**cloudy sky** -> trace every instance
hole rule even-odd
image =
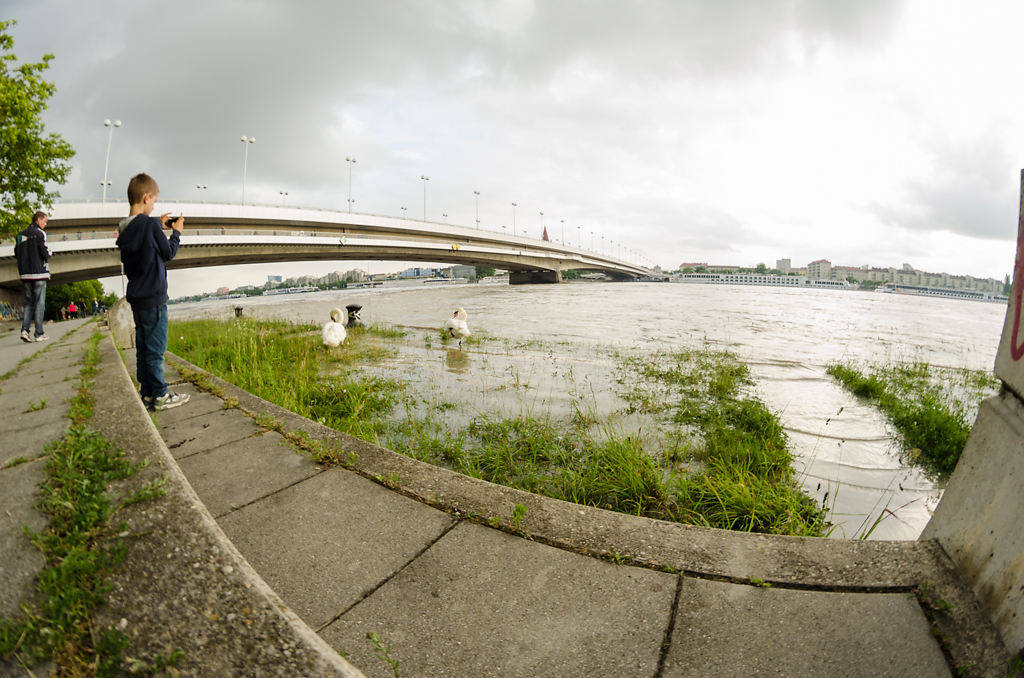
[[[112,1],[5,0],[0,18],[14,18],[15,52],[23,62],[55,54],[48,78],[58,86],[46,116],[47,129],[62,134],[77,151],[71,181],[62,190],[62,200],[100,200],[108,134],[104,119],[120,119],[110,154],[110,196],[121,200],[129,176],[143,170],[159,179],[163,199],[240,202],[244,150],[239,136],[253,136],[247,166],[246,201],[288,205],[346,209],[350,164],[356,211],[420,217],[427,174],[427,219],[472,225],[477,190],[482,227],[510,229],[515,201],[517,228],[539,236],[542,218],[552,236],[576,242],[614,241],[669,269],[691,260],[750,266],[789,257],[796,267],[821,257],[842,265],[901,266],[1001,278],[1012,271],[1024,148],[1024,63],[1019,50],[1024,4],[1016,0],[593,0],[444,0],[414,1],[294,0]],[[304,273],[311,267],[276,265],[201,272],[172,279],[172,296],[208,289],[211,276],[235,284],[264,281],[267,272]],[[351,266],[318,263],[320,273]]]

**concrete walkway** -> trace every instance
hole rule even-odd
[[[171,380],[198,373],[209,392],[185,382],[174,387],[193,396],[186,406],[147,417],[109,340],[105,338],[94,426],[134,457],[151,461],[139,481],[166,473],[168,496],[125,511],[132,533],[139,536],[97,622],[119,625],[132,637],[131,651],[147,657],[172,647],[182,648],[181,675],[396,675],[366,638],[371,631],[383,639],[402,676],[896,676],[1004,676],[1010,656],[942,550],[930,542],[847,542],[741,534],[661,522],[555,501],[455,474],[358,441],[282,410],[180,361],[167,370]],[[40,475],[28,477],[25,464],[0,470],[5,519],[17,526],[35,520],[25,510]],[[0,592],[14,579],[7,562],[30,556],[31,546],[4,543]],[[346,465],[318,466],[303,447],[333,451]],[[3,400],[21,379],[32,380],[32,361],[0,385]],[[1,401],[8,416],[24,404],[21,395]],[[31,397],[57,392],[61,383],[51,380]],[[60,343],[74,351],[82,331]]]

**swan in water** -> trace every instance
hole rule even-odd
[[[347,333],[344,324],[340,322],[342,315],[342,311],[337,308],[333,308],[330,313],[331,321],[324,325],[322,331],[322,339],[325,346],[332,347],[337,347],[345,341]]]
[[[443,329],[448,336],[459,340],[459,346],[461,349],[462,340],[470,335],[467,322],[467,313],[463,308],[459,307],[454,313],[444,324]]]

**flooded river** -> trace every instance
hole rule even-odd
[[[705,346],[733,352],[750,366],[759,398],[782,417],[805,491],[831,507],[830,520],[838,526],[832,537],[851,538],[865,531],[884,508],[890,511],[870,536],[874,539],[916,539],[941,496],[942,488],[929,476],[902,463],[886,418],[845,391],[824,371],[829,362],[889,363],[920,360],[936,366],[992,370],[1005,310],[1002,304],[864,292],[662,283],[587,283],[517,286],[499,284],[402,287],[336,291],[171,305],[170,318],[229,317],[234,306],[243,306],[247,315],[324,323],[332,306],[362,304],[362,321],[405,328],[410,332],[394,356],[372,370],[413,385],[422,395],[422,407],[456,423],[480,411],[561,415],[579,408],[613,420],[615,426],[642,434],[646,423],[624,416],[616,391],[629,376],[616,371],[616,355]],[[467,309],[471,331],[488,339],[459,349],[441,343],[437,329],[457,306]]]

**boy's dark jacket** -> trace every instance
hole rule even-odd
[[[122,220],[118,226],[120,234],[116,241],[125,273],[128,279],[126,298],[134,309],[146,309],[161,306],[168,300],[165,262],[172,260],[179,249],[180,235],[174,230],[169,237],[165,236],[159,219],[145,214],[139,214]]]
[[[50,254],[46,244],[46,237],[44,231],[37,224],[33,223],[17,235],[14,253],[18,263],[19,275],[21,279],[27,281],[48,280],[51,278],[47,262]]]

